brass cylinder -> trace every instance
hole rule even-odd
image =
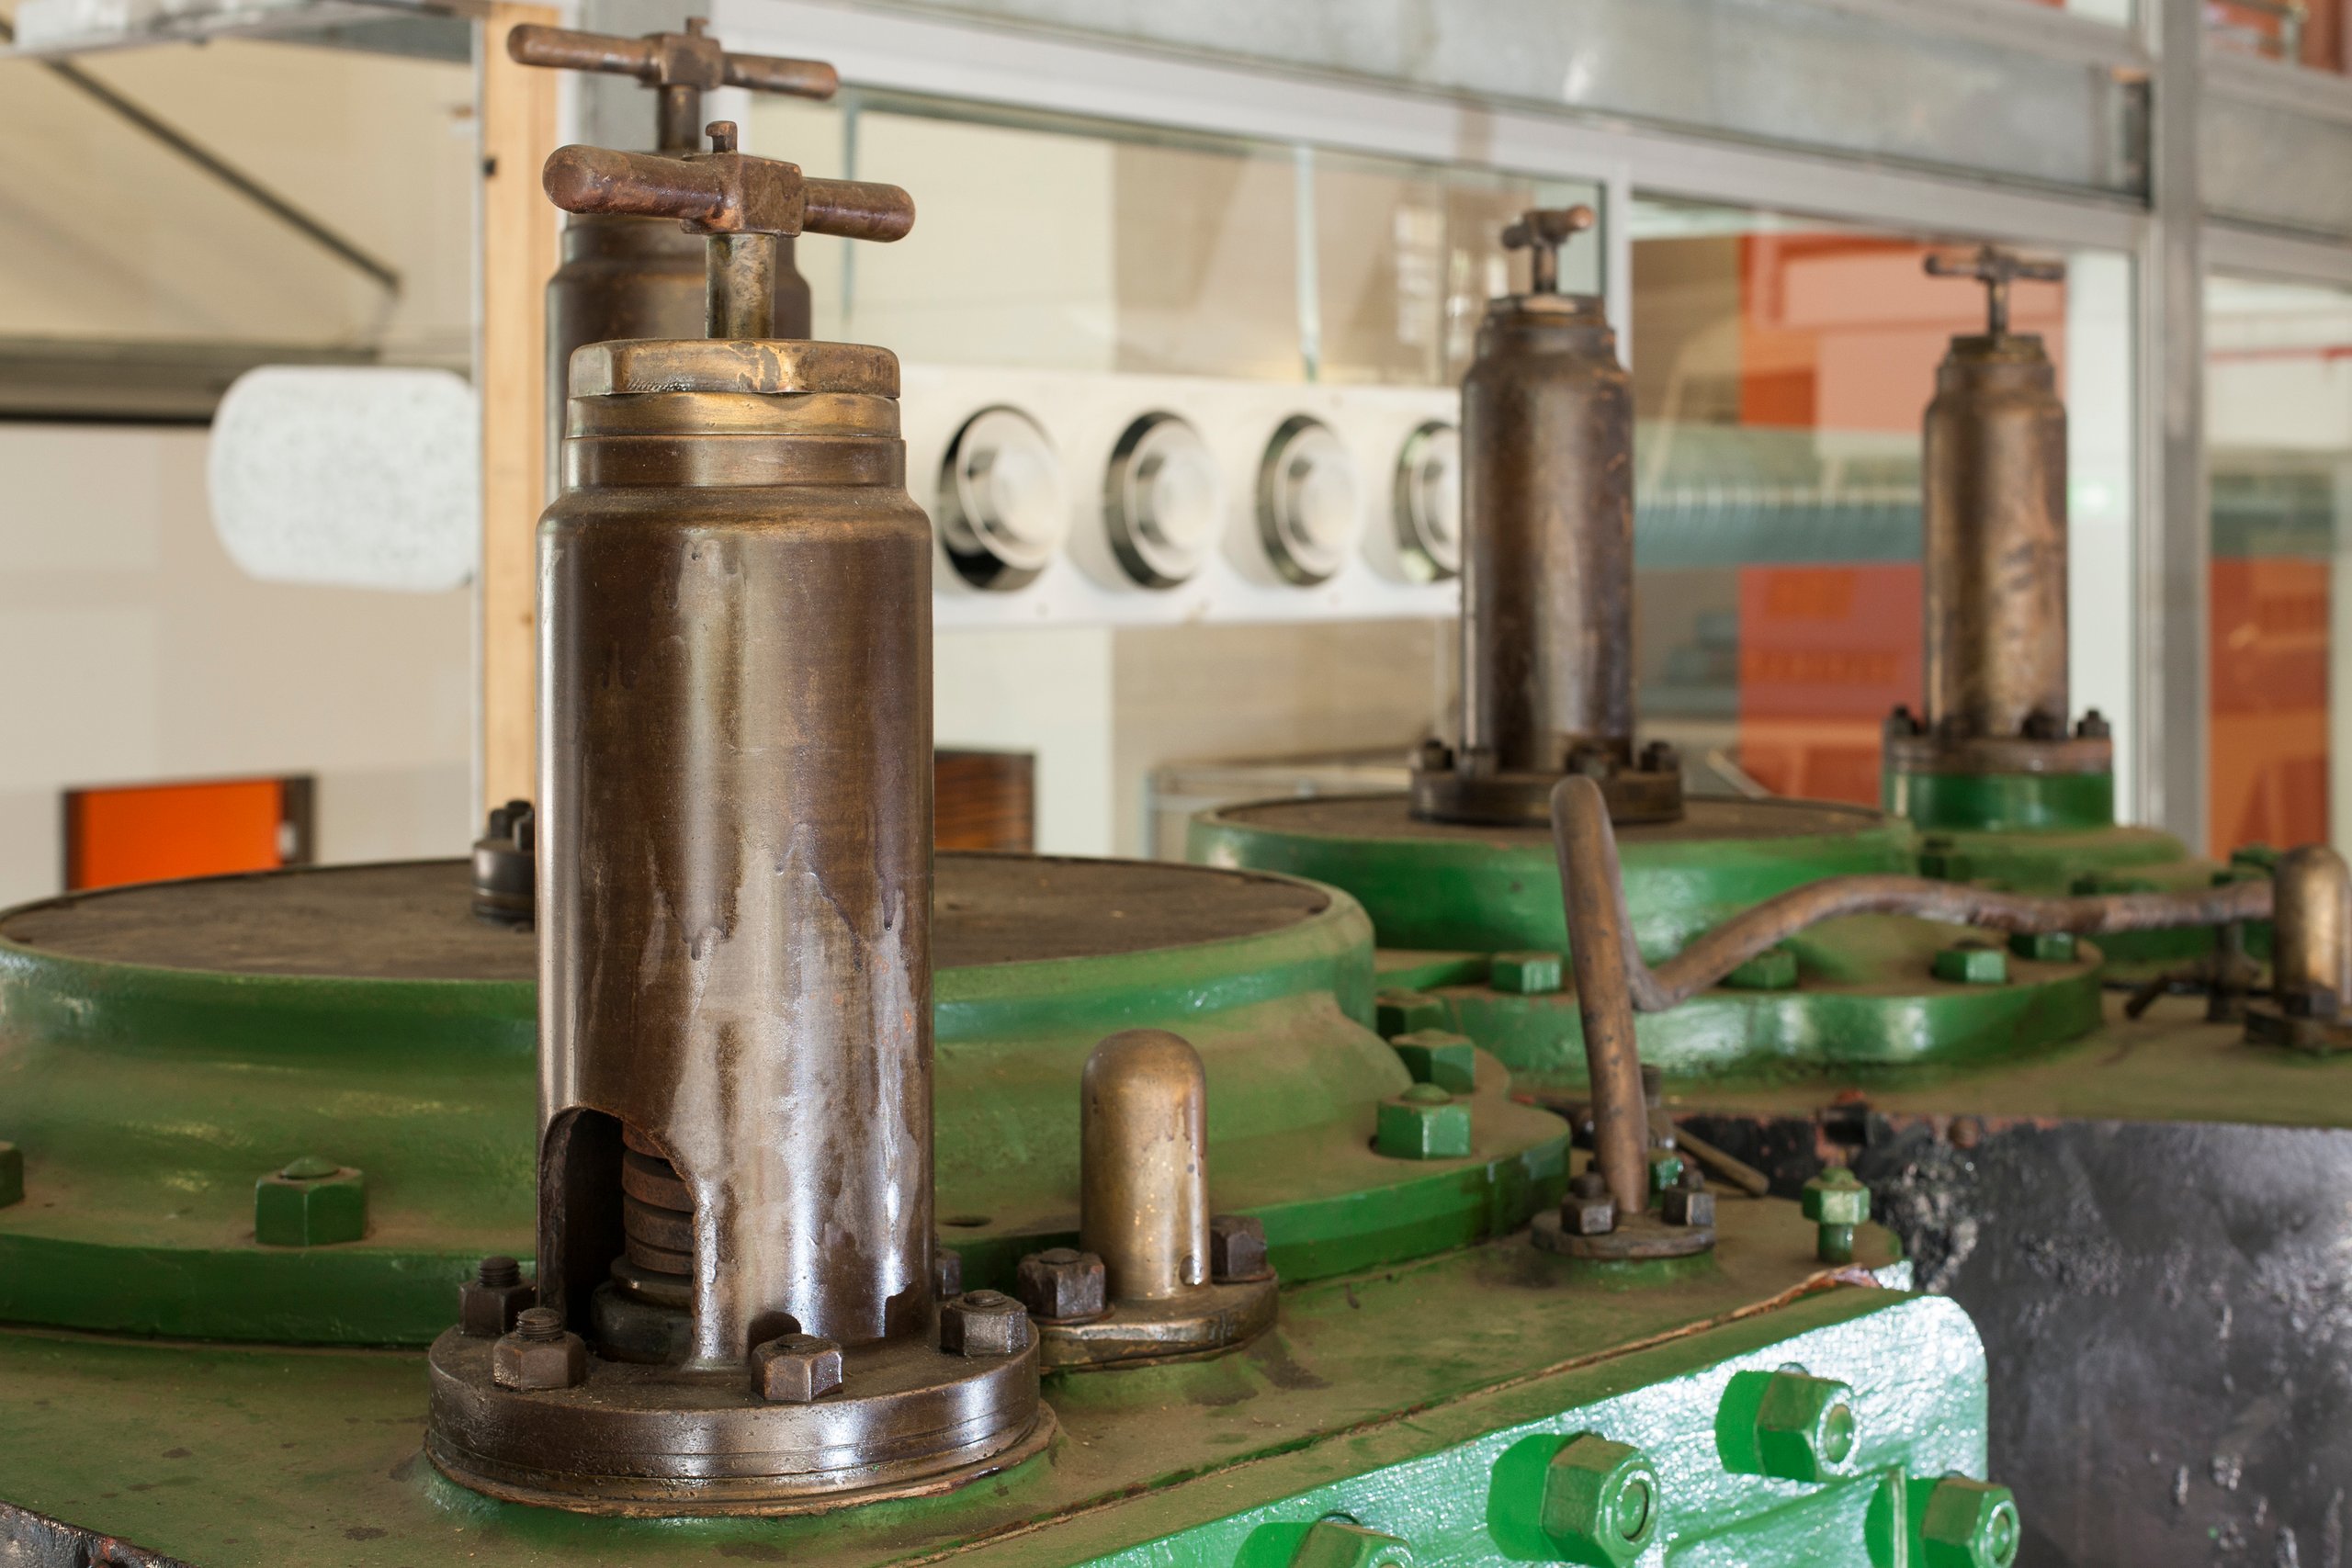
[[[1596,298],[1539,292],[1493,300],[1483,321],[1462,393],[1463,547],[1463,730],[1464,757],[1504,773],[1557,774],[1573,747],[1597,744],[1621,762],[1630,758],[1634,727],[1633,687],[1633,409],[1630,377],[1616,358],[1614,335]]]
[[[2343,856],[2329,846],[2314,844],[2300,847],[2281,856],[2274,872],[2274,989],[2282,1007],[2316,1003],[2319,1014],[2332,1017],[2352,995],[2352,875]]]
[[[592,1256],[604,1186],[565,1152],[593,1144],[559,1125],[597,1111],[667,1158],[692,1201],[678,1262],[692,1271],[690,1367],[738,1366],[756,1341],[797,1329],[849,1347],[920,1339],[933,1319],[931,529],[904,489],[895,358],[882,350],[829,344],[695,342],[599,344],[576,364],[563,492],[541,523],[539,905],[544,1148],[540,1212],[542,1277],[569,1291],[611,1260]]]
[[[2055,389],[2054,370],[2038,335],[1956,336],[1938,371],[1938,390],[1925,415],[1924,491],[1927,704],[1929,732],[1942,739],[2063,739],[2068,723],[2066,414]]]
[[[1164,1030],[1133,1030],[1107,1037],[1087,1060],[1081,1083],[1080,1246],[1104,1261],[1107,1295],[1114,1301],[1162,1300],[1208,1280],[1209,1215],[1205,1165],[1205,1077],[1200,1055],[1185,1040]]]

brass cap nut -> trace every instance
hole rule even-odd
[[[1040,1320],[1069,1322],[1099,1317],[1107,1310],[1105,1265],[1100,1256],[1063,1247],[1024,1256],[1016,1266],[1015,1294],[1029,1313]]]
[[[2020,1525],[2013,1495],[2008,1487],[1948,1475],[1934,1483],[1917,1517],[1917,1534],[1924,1568],[2009,1568],[2016,1559],[2020,1540]]]
[[[1307,1528],[1288,1561],[1287,1568],[1412,1568],[1412,1557],[1405,1540],[1342,1519],[1319,1519]]]
[[[495,1337],[512,1331],[521,1312],[532,1306],[536,1300],[536,1285],[523,1280],[516,1258],[495,1254],[481,1260],[475,1278],[461,1286],[458,1325],[463,1334],[481,1337]]]
[[[1493,989],[1516,994],[1530,995],[1556,993],[1564,987],[1565,975],[1562,954],[1551,952],[1527,951],[1495,953],[1490,960],[1489,983]]]
[[[315,1156],[303,1156],[258,1179],[255,1190],[254,1235],[256,1242],[264,1246],[301,1247],[330,1245],[359,1240],[366,1232],[366,1201],[363,1171]]]
[[[1814,1377],[1797,1368],[1770,1372],[1753,1371],[1735,1374],[1726,1388],[1717,1416],[1718,1449],[1728,1471],[1794,1482],[1819,1483],[1847,1472],[1860,1442],[1851,1388],[1839,1381]]]
[[[1216,1284],[1263,1280],[1273,1273],[1263,1223],[1254,1216],[1222,1214],[1211,1216],[1209,1230],[1211,1278]]]
[[[1397,988],[1377,991],[1374,996],[1375,1031],[1385,1040],[1396,1041],[1398,1037],[1424,1030],[1442,1028],[1445,1021],[1443,1005],[1435,998],[1422,991]]]
[[[1871,1210],[1871,1191],[1848,1168],[1832,1165],[1806,1183],[1802,1190],[1801,1206],[1804,1216],[1816,1224],[1852,1226],[1868,1223]]]
[[[532,1307],[520,1314],[515,1329],[499,1338],[492,1348],[492,1378],[498,1386],[517,1391],[546,1391],[577,1387],[586,1378],[586,1348],[581,1337],[564,1329],[560,1315],[551,1308]]]
[[[1465,1158],[1472,1151],[1471,1109],[1434,1084],[1418,1084],[1396,1098],[1381,1102],[1377,1109],[1374,1150],[1385,1157],[1410,1159]]]
[[[2007,981],[2007,961],[2006,953],[1978,942],[1964,942],[1939,951],[1933,961],[1933,972],[1936,978],[1946,983],[1973,985],[2002,985]]]
[[[842,1386],[842,1352],[838,1343],[818,1337],[795,1333],[764,1341],[752,1349],[750,1359],[752,1390],[755,1396],[773,1403],[807,1404]]]
[[[1656,1470],[1638,1449],[1589,1432],[1571,1438],[1551,1459],[1545,1472],[1540,1517],[1543,1531],[1556,1546],[1563,1561],[1605,1568],[1623,1568],[1638,1557],[1657,1531],[1661,1508],[1661,1487]]]
[[[1453,1094],[1467,1094],[1475,1089],[1476,1062],[1474,1043],[1468,1037],[1436,1028],[1426,1028],[1394,1037],[1391,1043],[1416,1083],[1433,1084]]]
[[[1016,1355],[1026,1350],[1032,1343],[1033,1332],[1028,1314],[1020,1303],[1000,1292],[983,1290],[966,1293],[943,1304],[940,1318],[941,1348],[947,1353],[971,1357]]]

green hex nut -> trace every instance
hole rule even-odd
[[[1681,1181],[1686,1164],[1677,1152],[1662,1147],[1654,1147],[1648,1152],[1645,1167],[1650,1195],[1655,1199]]]
[[[1838,1381],[1814,1377],[1796,1368],[1776,1371],[1736,1373],[1727,1387],[1718,1422],[1719,1445],[1729,1470],[1789,1481],[1818,1483],[1843,1473],[1857,1447],[1858,1433],[1850,1386]]]
[[[257,1244],[288,1247],[322,1246],[358,1240],[366,1231],[366,1201],[363,1171],[315,1156],[303,1156],[256,1181],[254,1233]]]
[[[1495,953],[1490,960],[1489,983],[1493,989],[1516,994],[1532,995],[1555,993],[1565,988],[1563,956],[1558,953],[1528,951]]]
[[[1914,1483],[1914,1495],[1919,1496],[1914,1528],[1923,1568],[2009,1568],[2016,1559],[2020,1539],[2020,1524],[2013,1495],[2007,1487],[1949,1474],[1928,1485]]]
[[[2001,985],[2007,981],[2007,954],[1982,942],[1960,942],[1939,951],[1932,961],[1935,977],[1947,983],[1978,985]]]
[[[1776,946],[1739,964],[1724,976],[1721,985],[1730,988],[1761,990],[1784,990],[1795,988],[1799,978],[1796,954],[1786,946]]]
[[[1929,879],[1960,882],[1969,881],[1974,875],[1972,857],[1957,848],[1955,840],[1947,835],[1930,835],[1921,839],[1918,863],[1921,876]]]
[[[2076,960],[2077,944],[2075,934],[2067,932],[2051,932],[2045,933],[2012,932],[2007,939],[2008,951],[2019,957],[2042,963],[2071,963]]]
[[[1376,1153],[1388,1157],[1413,1159],[1455,1158],[1469,1156],[1473,1143],[1470,1105],[1458,1102],[1442,1088],[1434,1084],[1417,1084],[1402,1094],[1378,1105],[1374,1145]]]
[[[1411,1568],[1412,1560],[1407,1541],[1343,1519],[1325,1518],[1310,1526],[1288,1562],[1288,1568]]]
[[[1541,1529],[1559,1552],[1558,1560],[1596,1568],[1623,1568],[1638,1557],[1658,1530],[1663,1493],[1656,1469],[1638,1449],[1587,1431],[1571,1438],[1554,1454],[1544,1472],[1540,1514]]]
[[[1391,1043],[1417,1083],[1433,1084],[1452,1093],[1467,1094],[1475,1089],[1475,1045],[1468,1037],[1434,1028],[1425,1028],[1394,1037]]]
[[[1804,1216],[1818,1225],[1818,1253],[1821,1261],[1835,1264],[1851,1263],[1853,1256],[1853,1231],[1870,1219],[1871,1190],[1846,1167],[1833,1165],[1807,1182],[1802,1190],[1801,1206]]]
[[[1419,1031],[1442,1029],[1446,1021],[1442,1002],[1423,991],[1392,987],[1374,993],[1375,1032],[1385,1040],[1396,1041],[1398,1037]]]
[[[14,1143],[0,1141],[0,1209],[21,1201],[24,1195],[24,1161],[22,1152]]]

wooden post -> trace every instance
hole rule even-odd
[[[481,159],[480,311],[478,376],[481,412],[483,513],[480,588],[481,703],[481,775],[484,807],[536,795],[536,676],[535,530],[546,500],[544,293],[558,257],[559,217],[540,189],[540,168],[558,142],[558,73],[514,63],[506,54],[506,33],[521,23],[556,24],[560,17],[551,6],[498,3],[487,7],[481,27],[479,88]]]

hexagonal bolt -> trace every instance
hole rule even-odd
[[[1801,1204],[1803,1214],[1818,1225],[1817,1257],[1825,1263],[1842,1265],[1853,1260],[1853,1235],[1855,1228],[1868,1221],[1871,1210],[1871,1191],[1849,1168],[1833,1165],[1807,1182],[1802,1191]]]
[[[1544,1472],[1540,1515],[1541,1527],[1566,1561],[1602,1568],[1623,1568],[1638,1557],[1659,1529],[1663,1492],[1656,1470],[1638,1449],[1588,1432],[1570,1438],[1552,1458]]]
[[[1800,980],[1796,954],[1786,946],[1776,946],[1736,966],[1718,983],[1727,988],[1778,991],[1794,988]]]
[[[1928,1485],[1914,1481],[1911,1490],[1915,1497],[1914,1533],[1923,1568],[2008,1568],[2015,1562],[2020,1540],[2020,1525],[2013,1495],[2007,1487],[1949,1474]]]
[[[1056,1247],[1023,1257],[1016,1267],[1015,1295],[1031,1314],[1044,1321],[1080,1321],[1098,1317],[1107,1310],[1106,1274],[1103,1260],[1097,1255],[1067,1247]]]
[[[2012,932],[2007,939],[2007,946],[2010,953],[2021,958],[2035,962],[2065,964],[2075,962],[2077,954],[2077,940],[2071,932]]]
[[[1217,1283],[1234,1283],[1261,1280],[1272,1275],[1269,1247],[1263,1223],[1253,1215],[1218,1214],[1210,1219],[1210,1258],[1212,1280]]]
[[[1435,773],[1451,771],[1454,763],[1454,749],[1441,739],[1431,738],[1422,741],[1415,752],[1415,760],[1420,771]]]
[[[1524,951],[1495,953],[1490,960],[1488,982],[1493,989],[1511,994],[1532,995],[1556,993],[1565,987],[1565,971],[1562,954],[1551,952]]]
[[[366,1232],[366,1199],[363,1171],[307,1155],[258,1179],[255,1190],[254,1233],[256,1243],[267,1246],[298,1247],[331,1245],[359,1240]]]
[[[14,1143],[0,1141],[0,1209],[21,1201],[24,1197],[24,1159],[22,1152]]]
[[[1922,841],[1918,863],[1921,876],[1928,879],[1960,882],[1969,881],[1973,875],[1973,858],[1955,847],[1950,839],[1930,838]]]
[[[1671,742],[1662,739],[1655,739],[1646,744],[1641,750],[1639,767],[1641,772],[1651,773],[1673,773],[1680,772],[1681,764],[1679,750]]]
[[[947,1353],[973,1357],[1014,1355],[1028,1349],[1034,1335],[1028,1315],[1019,1302],[998,1292],[984,1290],[967,1292],[943,1304],[940,1316],[941,1348]]]
[[[465,1335],[493,1338],[514,1330],[521,1312],[534,1305],[537,1287],[523,1280],[518,1260],[509,1256],[494,1255],[483,1258],[478,1267],[476,1278],[461,1286],[458,1325]]]
[[[1812,1376],[1797,1368],[1770,1372],[1753,1371],[1735,1374],[1726,1388],[1717,1418],[1718,1445],[1726,1468],[1737,1473],[1758,1474],[1792,1482],[1818,1483],[1846,1472],[1859,1443],[1851,1388],[1843,1382]]]
[[[1715,1218],[1715,1201],[1713,1194],[1679,1183],[1661,1194],[1661,1214],[1666,1223],[1670,1225],[1691,1228],[1712,1227]]]
[[[842,1351],[838,1344],[823,1337],[795,1333],[770,1339],[753,1348],[749,1359],[752,1395],[772,1403],[806,1404],[841,1388],[843,1380]]]
[[[963,1293],[963,1262],[960,1253],[944,1243],[936,1243],[933,1256],[933,1282],[934,1302],[944,1302]]]
[[[1469,1156],[1472,1146],[1471,1109],[1434,1084],[1417,1084],[1396,1098],[1381,1102],[1377,1109],[1374,1151],[1386,1157],[1411,1159],[1459,1158]]]
[[[2007,981],[2007,963],[2006,953],[1981,942],[1968,941],[1942,949],[1933,958],[1933,972],[1936,979],[1953,984],[1982,985],[2002,985]]]
[[[1654,1200],[1680,1185],[1687,1166],[1680,1155],[1669,1148],[1654,1146],[1648,1153],[1645,1166],[1649,1192]]]
[[[1287,1568],[1411,1568],[1412,1559],[1406,1540],[1346,1520],[1326,1518],[1310,1525],[1289,1559]]]
[[[1444,1007],[1439,999],[1422,991],[1392,987],[1374,993],[1375,1031],[1382,1038],[1392,1041],[1419,1031],[1442,1028],[1446,1021]]]
[[[1466,1094],[1474,1091],[1476,1072],[1475,1045],[1467,1036],[1437,1029],[1421,1029],[1394,1037],[1391,1043],[1416,1083],[1434,1084],[1453,1094]]]
[[[585,1380],[587,1357],[583,1339],[565,1328],[560,1314],[551,1308],[532,1306],[519,1314],[514,1329],[497,1339],[492,1349],[492,1379],[500,1387],[525,1392],[555,1390],[577,1386]]]

